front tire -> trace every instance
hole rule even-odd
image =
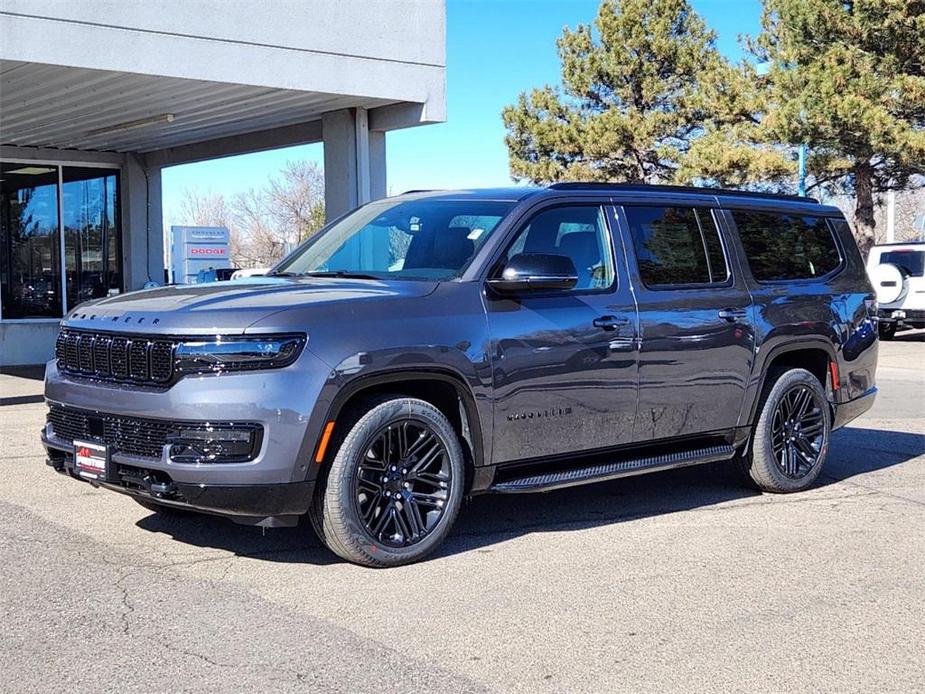
[[[448,533],[460,509],[465,483],[465,465],[461,446],[451,423],[443,413],[425,400],[395,396],[378,403],[356,421],[346,434],[329,469],[325,486],[320,489],[311,510],[313,524],[322,540],[332,551],[348,561],[369,567],[390,567],[419,561],[440,545]]]
[[[814,375],[803,369],[791,369],[779,373],[765,393],[759,408],[759,418],[755,425],[750,455],[743,462],[750,479],[764,492],[787,493],[805,490],[815,482],[821,472],[827,453],[831,430],[831,413],[823,387]]]

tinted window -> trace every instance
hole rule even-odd
[[[72,308],[87,300],[106,296],[112,290],[119,290],[121,284],[119,255],[120,247],[117,172],[93,168],[64,167],[63,171],[62,212],[65,237],[65,258],[67,305]]]
[[[3,318],[61,317],[62,313],[60,239],[58,213],[58,167],[8,163],[4,163],[0,169],[0,291]]]
[[[681,207],[644,207],[626,206],[625,211],[634,245],[641,278],[647,287],[722,283],[729,277],[725,256],[717,228],[709,210]]]
[[[916,251],[907,249],[882,252],[880,256],[879,264],[891,264],[897,266],[906,276],[925,277],[925,251]]]
[[[611,286],[614,279],[614,269],[607,228],[603,218],[603,212],[599,206],[570,206],[552,208],[537,214],[520,233],[508,251],[508,258],[519,253],[536,253],[566,255],[570,258],[575,266],[579,281],[573,290],[599,289]]]
[[[741,210],[736,210],[732,213],[754,277],[760,281],[792,280],[811,279],[825,275],[837,268],[841,262],[837,245],[825,218]]]

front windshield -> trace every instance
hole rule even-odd
[[[442,280],[455,278],[511,207],[511,202],[468,200],[433,200],[425,198],[414,200],[380,200],[361,207],[294,252],[277,266],[273,274],[300,275],[355,275],[384,278],[427,280]]]

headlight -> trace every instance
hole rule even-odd
[[[185,340],[178,343],[175,352],[177,371],[181,374],[266,369],[283,367],[293,363],[298,357],[305,343],[305,336],[289,335],[290,336],[242,337],[218,337],[201,340]]]

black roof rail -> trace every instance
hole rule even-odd
[[[434,192],[438,189],[411,189],[403,192],[399,195],[404,195],[416,193]]]
[[[649,191],[658,192],[700,194],[704,194],[720,196],[735,196],[798,201],[819,204],[819,199],[787,194],[780,194],[729,189],[688,186],[679,186],[659,184],[590,182],[589,182],[561,182],[550,184],[547,188],[555,190],[610,190],[622,192],[645,192]]]

